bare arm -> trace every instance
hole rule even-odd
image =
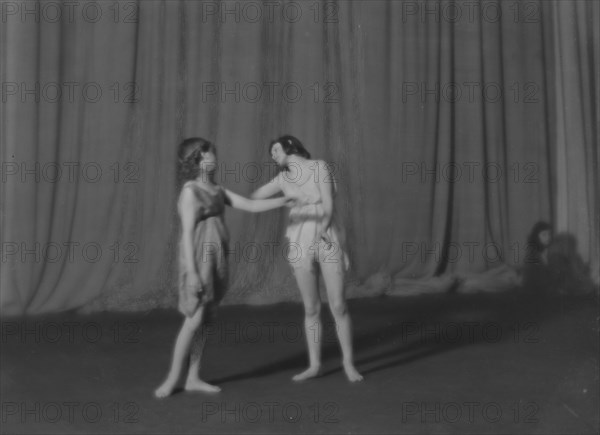
[[[181,194],[180,215],[182,227],[182,241],[184,257],[184,262],[188,275],[195,275],[197,278],[198,272],[195,264],[194,257],[193,237],[195,218],[195,196],[193,191],[189,188],[184,188]]]
[[[262,186],[251,194],[249,198],[256,199],[265,199],[275,195],[281,192],[281,189],[278,182],[276,177],[268,182],[268,183]]]
[[[321,224],[321,229],[322,233],[325,233],[331,224],[333,212],[334,181],[327,165],[324,161],[318,161],[318,177],[319,187],[324,215]]]
[[[284,197],[280,197],[271,199],[249,199],[225,189],[225,194],[228,200],[228,204],[234,208],[251,212],[261,212],[270,210],[284,206],[287,203],[288,199]]]

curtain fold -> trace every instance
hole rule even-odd
[[[567,2],[554,0],[552,4],[554,27],[556,114],[555,136],[557,189],[556,200],[556,225],[558,230],[572,234],[578,243],[578,251],[589,265],[591,278],[596,283],[600,282],[600,258],[598,241],[600,237],[600,184],[598,176],[599,152],[598,114],[600,69],[599,60],[600,41],[597,18],[600,14],[600,5],[596,2]]]
[[[136,2],[81,2],[72,19],[68,19],[69,2],[52,2],[62,7],[64,19],[52,21],[42,1],[22,2],[38,6],[39,16],[4,9],[2,28],[2,238],[1,309],[3,314],[41,313],[84,307],[91,309],[140,309],[174,306],[176,297],[177,194],[175,158],[176,146],[184,137],[201,136],[216,143],[220,164],[217,179],[225,187],[245,196],[277,174],[268,154],[268,141],[286,133],[297,135],[314,157],[330,161],[339,185],[336,201],[353,267],[348,276],[350,294],[378,294],[382,287],[428,281],[522,263],[527,233],[536,220],[549,220],[576,235],[582,255],[598,279],[598,27],[596,2],[488,2],[475,9],[455,0],[425,1],[234,2],[148,0]],[[231,233],[231,286],[225,302],[262,303],[300,299],[283,248],[284,209],[255,215],[228,209],[226,217]]]

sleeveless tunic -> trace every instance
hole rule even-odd
[[[215,194],[192,181],[186,183],[182,189],[191,188],[196,198],[195,211],[195,223],[193,233],[193,254],[197,272],[203,291],[199,292],[197,288],[191,288],[186,285],[188,271],[186,265],[182,237],[180,237],[179,248],[179,311],[186,315],[191,316],[199,306],[207,304],[216,305],[223,297],[227,288],[227,277],[228,273],[227,256],[229,235],[224,221],[225,193],[219,185]],[[181,216],[181,198],[178,202],[178,211]]]
[[[276,181],[284,194],[297,200],[295,204],[290,210],[288,218],[288,223],[285,235],[288,243],[287,250],[287,260],[293,268],[311,269],[315,263],[328,266],[333,264],[341,274],[348,266],[348,258],[342,246],[340,234],[340,226],[336,221],[336,215],[332,216],[331,223],[326,233],[331,241],[331,245],[323,240],[317,240],[319,227],[325,216],[319,186],[320,177],[328,176],[327,181],[334,183],[334,194],[336,186],[335,181],[326,169],[324,162],[315,161],[307,171],[301,171],[293,180],[283,171],[276,177]]]

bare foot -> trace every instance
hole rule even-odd
[[[221,391],[221,388],[217,386],[209,384],[199,379],[193,380],[188,380],[185,385],[185,391],[194,391],[210,393],[217,393]]]
[[[164,383],[155,390],[154,395],[157,398],[164,398],[170,396],[173,392],[176,387],[176,381],[173,381],[169,379],[167,379]]]
[[[363,380],[363,376],[357,371],[353,364],[349,363],[344,363],[344,370],[349,381],[352,382],[358,382]]]
[[[318,376],[320,372],[320,366],[310,366],[308,369],[300,373],[293,376],[292,379],[294,382],[298,382],[313,378]]]

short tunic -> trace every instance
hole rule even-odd
[[[200,305],[210,304],[214,306],[222,299],[227,288],[227,279],[228,273],[227,256],[229,235],[224,221],[225,193],[220,186],[216,186],[216,192],[212,192],[193,181],[186,183],[182,189],[190,188],[194,192],[196,200],[195,214],[196,218],[193,233],[193,242],[194,260],[202,290],[191,288],[186,285],[188,271],[186,265],[182,236],[180,237],[179,248],[179,311],[190,317]],[[178,211],[181,216],[181,198],[178,203]]]
[[[293,268],[312,269],[315,263],[323,265],[334,265],[340,273],[348,267],[348,259],[342,244],[340,234],[340,226],[336,221],[335,214],[332,218],[331,223],[326,233],[331,241],[331,245],[323,240],[316,240],[318,235],[319,227],[325,216],[319,186],[320,177],[327,177],[328,181],[334,183],[334,192],[336,187],[334,179],[329,174],[324,162],[315,161],[304,174],[300,172],[296,179],[290,179],[286,172],[281,172],[275,179],[284,195],[296,199],[295,205],[290,209],[285,237],[288,243],[286,256],[288,261]]]

